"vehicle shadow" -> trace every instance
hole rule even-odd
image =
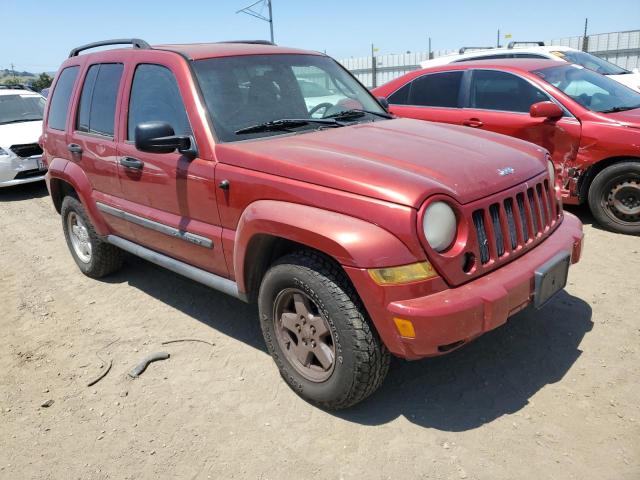
[[[257,306],[249,305],[228,295],[224,294],[177,274],[127,253],[125,267],[118,272],[99,280],[108,283],[127,283],[170,306],[226,335],[230,336],[266,353],[266,347],[263,340],[258,319]]]
[[[583,224],[587,225],[591,225],[595,228],[603,230],[598,224],[592,214],[587,204],[583,204],[579,205],[564,205],[563,209],[575,215],[580,219]]]
[[[476,428],[503,415],[516,412],[528,404],[529,398],[546,385],[560,381],[581,354],[579,347],[583,337],[593,326],[590,305],[563,290],[541,310],[528,309],[516,315],[503,326],[481,337],[474,342],[448,355],[411,362],[394,358],[387,378],[381,389],[365,401],[348,410],[330,413],[347,421],[367,425],[381,425],[401,416],[420,426],[446,431],[462,431]],[[255,306],[249,305],[133,256],[128,255],[126,267],[121,271],[102,280],[111,283],[126,283],[171,306],[218,331],[266,353]]]
[[[335,413],[339,417],[352,422],[368,425],[384,424],[401,415],[420,426],[446,431],[463,431],[476,428],[503,415],[516,412],[528,404],[529,398],[546,385],[561,380],[581,354],[579,346],[583,337],[593,326],[590,305],[563,290],[541,310],[528,309],[514,316],[503,326],[481,337],[474,342],[448,355],[412,362],[394,359],[387,381],[379,391],[362,403],[348,410]]]
[[[49,194],[44,181],[36,182],[0,188],[0,202],[9,202],[20,201],[44,197]]]

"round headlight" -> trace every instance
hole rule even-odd
[[[452,208],[444,202],[440,201],[436,201],[429,205],[425,212],[423,220],[423,228],[425,236],[430,246],[438,252],[442,252],[451,246],[455,238],[457,229],[457,223],[455,214]]]
[[[550,161],[548,161],[548,169],[550,180],[550,184],[552,187],[555,186],[555,169],[554,164]]]

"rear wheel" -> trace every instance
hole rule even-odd
[[[323,407],[333,409],[346,408],[359,402],[371,394],[381,385],[388,370],[390,356],[368,320],[366,312],[352,287],[339,267],[323,256],[310,252],[300,252],[281,258],[266,274],[261,285],[258,299],[262,329],[267,346],[285,381],[302,397]]]
[[[634,234],[640,234],[640,162],[634,161],[625,161],[610,166],[598,173],[591,184],[588,197],[589,205],[592,212],[598,223],[610,230],[621,233]]]
[[[97,235],[80,201],[68,195],[63,201],[61,209],[61,214],[65,238],[69,249],[77,265],[84,274],[93,278],[99,278],[118,270],[122,265],[122,251],[116,247],[105,242]]]

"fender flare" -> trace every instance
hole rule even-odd
[[[409,264],[418,260],[400,240],[388,231],[367,221],[343,214],[314,207],[282,201],[268,200],[259,200],[249,205],[244,211],[236,228],[233,264],[239,291],[247,292],[245,265],[247,250],[252,239],[259,235],[267,235],[292,241],[315,249],[331,257],[342,265],[360,268],[371,268]]]
[[[58,180],[63,181],[69,184],[74,188],[92,223],[95,230],[98,235],[105,236],[109,234],[110,230],[97,208],[96,203],[93,198],[91,193],[93,189],[89,180],[82,168],[75,163],[57,158],[50,163],[47,175],[47,181],[52,198],[57,193],[51,180]]]

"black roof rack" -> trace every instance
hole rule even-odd
[[[275,46],[276,44],[270,41],[266,40],[232,40],[228,41],[222,41],[216,42],[214,43],[227,44],[239,43],[242,44],[251,44],[266,45],[270,45]]]
[[[540,46],[545,46],[545,43],[542,41],[512,41],[508,43],[508,49],[513,49],[516,45],[523,44],[530,44],[528,45],[534,44]]]
[[[466,51],[471,50],[489,50],[495,48],[493,47],[475,47],[471,46],[469,47],[461,47],[459,50],[459,54],[464,54]]]
[[[73,57],[78,55],[82,51],[90,49],[104,46],[115,45],[121,45],[125,44],[132,45],[133,48],[144,49],[151,49],[151,46],[145,41],[140,39],[134,38],[128,39],[117,39],[101,41],[91,43],[77,47],[71,50],[69,57]]]
[[[2,84],[1,86],[0,84],[0,89],[7,90],[21,90],[36,91],[27,85],[21,84]]]

